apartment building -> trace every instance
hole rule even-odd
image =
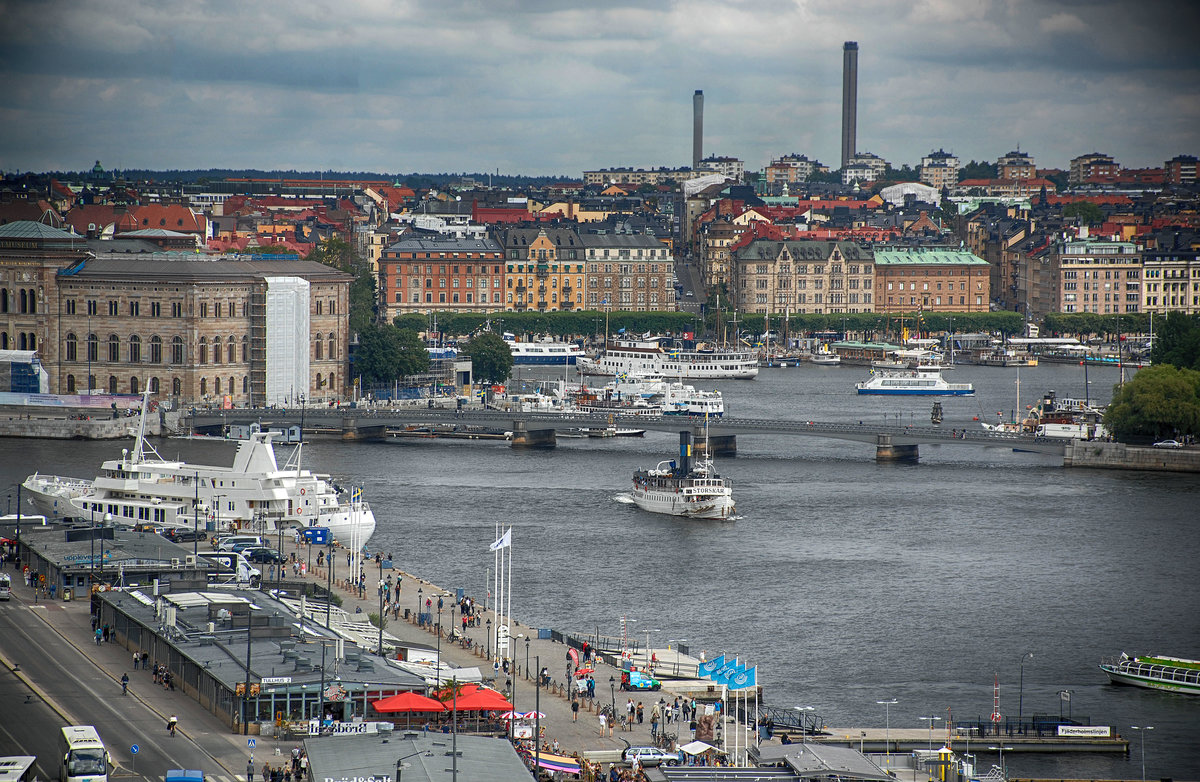
[[[673,283],[674,262],[668,247],[652,235],[643,233],[585,233],[580,236],[586,251],[586,309],[608,308],[635,311],[674,311],[676,307]]]
[[[919,176],[921,182],[940,191],[944,188],[951,187],[957,183],[960,164],[959,159],[955,156],[940,149],[922,157]]]
[[[498,242],[488,238],[476,238],[443,234],[414,233],[403,235],[381,252],[377,296],[381,314],[389,321],[397,315],[413,312],[445,311],[460,312],[491,312],[504,309],[504,254]]]
[[[1034,159],[1026,153],[1018,151],[1011,151],[1005,155],[999,158],[996,163],[997,167],[998,178],[1004,180],[1033,179],[1037,173]]]
[[[918,311],[935,312],[985,312],[990,310],[990,266],[985,260],[965,249],[945,247],[881,247],[875,247],[876,290],[875,311],[893,313]]]
[[[544,227],[513,227],[497,233],[497,238],[504,256],[504,309],[512,311],[553,311],[582,309],[584,302],[585,249],[578,233],[570,228]]]
[[[1142,255],[1143,311],[1161,315],[1170,312],[1181,312],[1187,314],[1200,314],[1200,252],[1190,247],[1145,250]]]
[[[1056,249],[1056,266],[1058,270],[1058,312],[1087,312],[1101,314],[1137,313],[1141,310],[1143,292],[1141,255],[1135,243],[1082,238],[1060,242]]]
[[[1116,177],[1120,171],[1120,167],[1111,156],[1102,153],[1092,152],[1073,158],[1070,162],[1070,168],[1068,181],[1070,186],[1075,186],[1083,184],[1093,177]]]
[[[755,238],[734,248],[730,261],[731,272],[730,293],[739,311],[764,314],[779,313],[849,313],[874,311],[875,268],[871,250],[852,242],[841,242]]]

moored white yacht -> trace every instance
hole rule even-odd
[[[298,527],[325,527],[335,539],[366,543],[377,524],[359,489],[342,491],[326,476],[300,467],[303,444],[298,444],[283,469],[279,467],[271,444],[272,432],[251,431],[250,438],[239,442],[232,467],[164,460],[145,438],[145,415],[143,411],[132,452],[123,448],[121,458],[105,461],[90,490],[69,498],[70,515],[94,519],[110,515],[114,524],[150,524],[190,528],[196,525],[215,531],[239,529],[269,534]]]

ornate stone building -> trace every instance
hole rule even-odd
[[[0,315],[2,327],[19,346],[22,334],[29,349],[37,349],[50,379],[50,393],[77,394],[90,391],[137,394],[148,386],[154,398],[182,403],[258,404],[304,398],[314,400],[341,398],[345,393],[350,275],[317,263],[269,256],[245,257],[204,256],[193,253],[90,253],[81,237],[34,223],[15,223],[0,227],[0,279],[9,286],[6,300],[20,312]],[[304,333],[267,328],[279,315],[267,301],[284,280],[289,280],[289,323],[302,325]],[[277,365],[275,346],[307,338],[307,362],[301,358],[285,368]],[[298,379],[280,385],[288,370]]]
[[[730,262],[731,274],[731,291],[739,311],[766,314],[801,313],[857,313],[874,311],[874,261],[871,250],[852,242],[756,239],[734,249]]]

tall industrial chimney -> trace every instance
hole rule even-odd
[[[703,155],[702,151],[703,133],[703,109],[704,99],[702,90],[696,90],[693,99],[693,109],[694,115],[692,169],[698,171]]]
[[[856,152],[857,77],[858,53],[858,42],[848,41],[844,43],[843,74],[842,134],[841,153],[841,165],[844,169]]]

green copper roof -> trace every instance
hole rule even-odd
[[[23,220],[0,225],[0,238],[53,240],[82,240],[84,237],[35,221]]]
[[[883,248],[877,247],[874,252],[875,263],[882,266],[909,265],[987,265],[987,261],[964,249],[943,247],[923,248]]]

